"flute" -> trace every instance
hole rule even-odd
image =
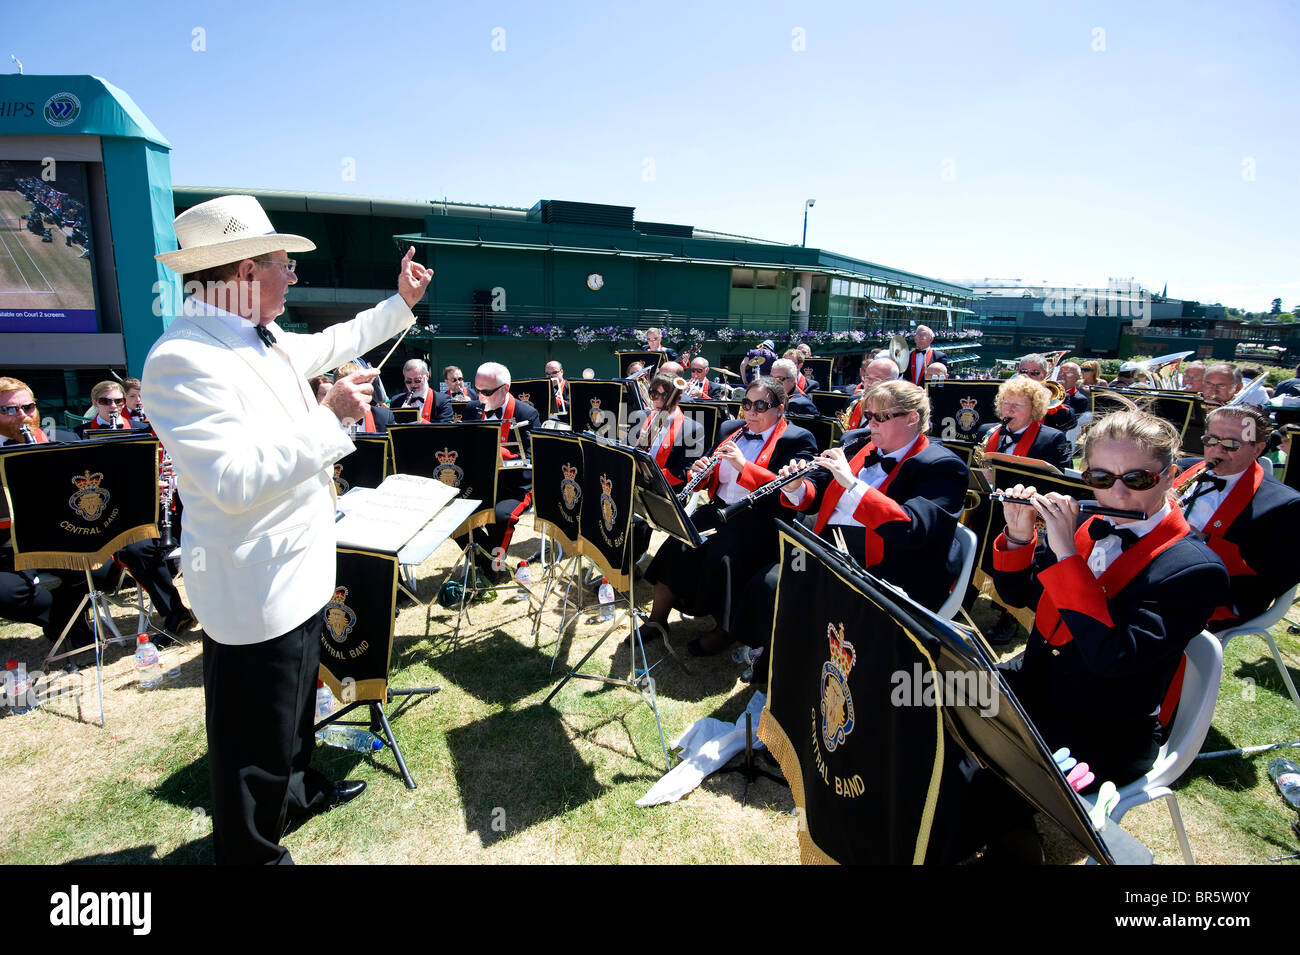
[[[1095,515],[1137,520],[1145,520],[1149,517],[1145,511],[1107,507],[1093,500],[1079,501],[1080,510]],[[990,500],[1006,503],[1032,506],[1032,500],[1007,497],[1003,492],[996,491],[989,494]]]

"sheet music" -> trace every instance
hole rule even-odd
[[[405,474],[397,474],[386,478],[378,488],[354,488],[338,499],[337,508],[342,516],[336,522],[337,544],[390,553],[397,552],[458,495],[457,489],[434,479]]]

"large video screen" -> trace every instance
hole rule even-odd
[[[85,164],[73,162],[0,161],[0,332],[94,332],[98,330],[93,272],[91,226]]]

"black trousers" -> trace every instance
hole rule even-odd
[[[333,784],[309,766],[314,744],[314,704],[324,612],[319,612],[287,633],[263,642],[246,645],[221,644],[204,635],[203,667],[212,800],[214,853],[217,864],[292,864],[291,855],[278,843],[287,823],[325,808]]]
[[[161,545],[160,539],[138,541],[120,550],[116,556],[131,573],[133,578],[147,591],[155,611],[165,619],[182,610],[182,602],[166,559],[167,555]]]

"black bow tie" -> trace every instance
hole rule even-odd
[[[1094,541],[1099,541],[1113,534],[1119,538],[1122,550],[1127,550],[1138,541],[1138,536],[1133,530],[1117,528],[1107,521],[1096,519],[1089,524],[1089,535]]]
[[[1220,477],[1206,471],[1202,471],[1194,480],[1193,484],[1206,485],[1212,486],[1216,490],[1221,491],[1225,489],[1227,482],[1226,478]]]
[[[890,473],[899,462],[895,459],[887,455],[883,455],[877,450],[873,449],[864,458],[862,464],[863,470],[874,465],[879,465],[886,474]]]
[[[258,324],[254,326],[258,336],[268,348],[275,345],[277,340],[272,332],[263,325]]]
[[[1014,445],[1020,438],[1024,432],[1017,433],[1013,433],[1006,429],[1003,429],[999,443],[999,449]]]
[[[743,427],[737,436],[737,440],[758,439],[762,438],[761,434],[752,432],[744,428]]]

